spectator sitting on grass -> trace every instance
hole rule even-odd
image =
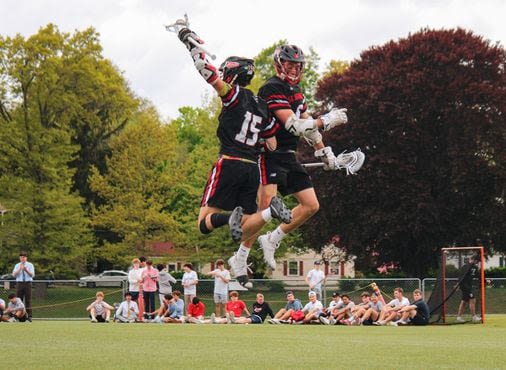
[[[374,292],[371,297],[371,307],[365,311],[361,318],[357,318],[357,325],[371,325],[379,319],[380,313],[383,307],[383,304]]]
[[[136,318],[139,312],[138,306],[136,302],[132,300],[132,294],[128,291],[125,295],[125,301],[123,301],[117,309],[115,317],[118,322],[125,323],[132,323],[136,321]]]
[[[373,304],[372,304],[369,292],[363,292],[361,295],[361,303],[351,308],[351,314],[349,318],[345,319],[343,323],[347,325],[352,325],[359,324],[360,320],[359,319],[364,315],[367,310],[371,308]]]
[[[409,305],[409,300],[403,296],[403,289],[399,287],[394,289],[394,299],[384,306],[381,311],[379,320],[374,323],[376,325],[385,325],[389,322],[398,320],[401,318],[401,314],[399,312],[402,307]]]
[[[334,308],[340,308],[344,307],[341,297],[339,292],[335,292],[333,293],[332,294],[332,299],[328,307],[323,309],[321,314],[320,315],[319,320],[323,325],[335,324],[335,320],[331,314]]]
[[[286,296],[287,302],[284,308],[282,308],[278,311],[273,319],[267,320],[271,324],[279,324],[286,321],[290,319],[293,312],[301,311],[303,307],[299,299],[296,299],[292,291],[287,291]]]
[[[205,309],[206,309],[204,303],[200,301],[199,297],[194,297],[188,307],[187,312],[187,322],[197,324],[210,323],[210,320],[206,321],[205,319],[204,321]]]
[[[173,298],[172,294],[165,294],[162,300],[159,308],[154,312],[155,316],[155,317],[152,322],[158,323],[162,323],[164,318],[166,314],[168,314],[170,307],[173,302]]]
[[[104,322],[108,323],[110,320],[111,311],[115,308],[104,301],[104,293],[100,291],[96,293],[96,300],[89,305],[86,310],[90,312],[90,318],[92,323],[100,322]]]
[[[231,291],[230,294],[230,301],[228,301],[225,307],[226,314],[226,318],[216,318],[213,312],[211,316],[211,323],[218,324],[235,323],[235,319],[241,317],[243,312],[245,312],[247,316],[251,316],[243,300],[239,300],[239,293],[236,291]]]
[[[300,322],[295,321],[294,323],[302,323],[306,324],[310,323],[314,320],[318,321],[318,319],[323,309],[322,303],[317,299],[317,294],[313,291],[308,292],[309,302],[303,307],[302,311],[305,315],[304,319]]]
[[[24,305],[21,299],[17,297],[15,293],[11,293],[8,297],[9,301],[7,308],[4,312],[4,314],[2,317],[2,321],[15,322],[17,321],[24,322],[28,319],[26,310]],[[4,305],[5,307],[5,302]]]
[[[185,323],[184,310],[184,301],[180,298],[181,292],[176,290],[172,294],[173,298],[169,307],[168,313],[167,311],[163,320],[166,323]]]
[[[427,304],[422,297],[422,292],[418,289],[413,290],[413,298],[414,300],[412,304],[403,307],[398,311],[401,315],[401,319],[396,322],[392,322],[393,325],[404,325],[408,324],[415,325],[426,325],[429,323],[430,315],[430,310]]]
[[[274,314],[268,303],[264,301],[264,294],[258,293],[256,297],[256,302],[253,304],[251,316],[247,317],[241,317],[235,318],[235,324],[262,324],[267,316],[268,314],[272,319],[274,316]]]

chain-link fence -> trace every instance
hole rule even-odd
[[[106,302],[112,305],[122,301],[124,292],[129,288],[125,281],[122,285],[119,281],[115,286],[101,287],[79,286],[79,280],[38,280],[33,283],[32,296],[33,319],[87,319],[86,307],[95,300],[95,295],[98,290],[104,292]],[[360,294],[365,291],[372,292],[371,283],[375,282],[381,290],[386,300],[391,299],[393,295],[393,288],[402,287],[406,295],[411,299],[411,292],[417,288],[424,290],[427,300],[436,279],[363,279],[340,279],[330,278],[325,281],[322,291],[324,304],[328,305],[333,292],[337,291],[341,294],[348,294],[353,301],[360,302]],[[308,287],[304,279],[296,279],[276,280],[269,279],[265,280],[252,280],[253,288],[249,290],[244,289],[236,281],[231,281],[229,290],[239,290],[240,299],[244,300],[250,310],[258,292],[264,294],[266,300],[275,312],[286,304],[286,292],[291,290],[304,305],[307,301]],[[486,287],[486,313],[506,313],[506,279],[491,279],[491,284]],[[197,287],[197,294],[206,306],[206,314],[210,315],[214,309],[213,293],[214,287],[214,280],[200,280]],[[7,302],[8,294],[16,291],[14,281],[2,281],[0,285],[0,297]],[[173,287],[174,290],[184,291],[179,280]],[[155,300],[158,306],[158,293]]]

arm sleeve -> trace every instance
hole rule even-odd
[[[169,283],[170,282],[174,284],[178,281],[168,272],[167,271]]]

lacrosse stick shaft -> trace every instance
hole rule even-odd
[[[188,41],[195,46],[201,49],[202,49],[203,52],[213,60],[216,60],[216,55],[213,54],[208,51],[199,43],[191,37],[188,37]]]
[[[324,163],[322,162],[317,162],[313,163],[305,163],[301,165],[305,168],[314,168],[323,167],[324,165]]]

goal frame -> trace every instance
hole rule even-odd
[[[481,314],[481,321],[483,325],[485,322],[485,294],[484,255],[484,246],[475,246],[473,247],[459,247],[443,248],[441,249],[442,269],[442,298],[443,302],[442,306],[441,317],[444,324],[446,321],[446,299],[445,301],[446,293],[446,255],[447,255],[446,251],[450,251],[452,252],[462,250],[460,251],[472,250],[479,251],[480,255],[480,282]]]

